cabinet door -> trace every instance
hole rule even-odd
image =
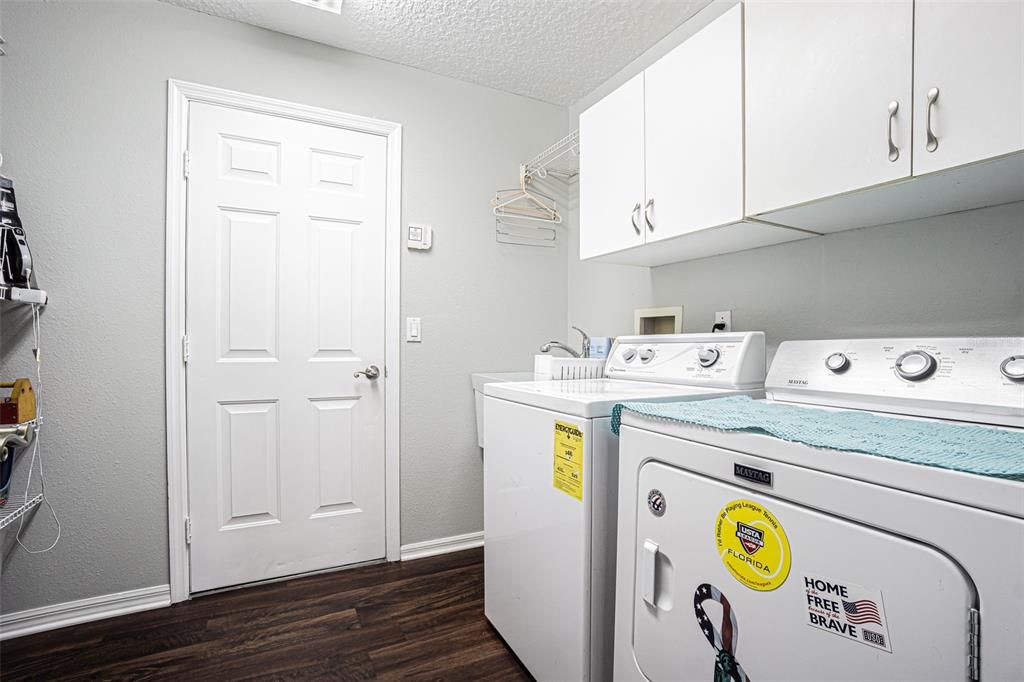
[[[580,258],[584,259],[617,251],[644,243],[642,207],[644,192],[644,153],[643,74],[640,74],[580,115]]]
[[[906,177],[911,173],[911,119],[913,11],[912,0],[888,0],[876,2],[788,2],[777,0],[749,0],[745,9],[746,83],[747,215],[753,215]],[[894,101],[898,107],[890,126],[890,106]],[[898,150],[898,157],[890,152],[890,139]]]
[[[715,226],[736,222],[743,219],[742,7],[738,4],[645,71],[646,196],[648,243]]]
[[[1018,0],[951,2],[947,0],[917,0],[915,11],[914,104],[915,130],[913,170],[918,175],[1024,149],[1024,4]],[[929,91],[938,94],[929,107]],[[929,145],[929,124],[934,137]]]

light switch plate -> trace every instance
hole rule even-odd
[[[412,343],[417,343],[421,342],[421,318],[415,317],[407,317],[406,336],[406,341]]]

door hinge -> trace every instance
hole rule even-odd
[[[969,609],[969,644],[968,671],[970,680],[980,680],[980,611],[976,608]]]
[[[191,545],[192,539],[192,526],[190,517],[185,517],[185,537],[186,545]]]
[[[190,359],[190,355],[191,351],[190,346],[190,339],[188,334],[184,334],[182,338],[182,361],[187,364]]]
[[[189,150],[185,150],[183,153],[183,175],[186,180],[189,178],[191,169],[191,156]]]

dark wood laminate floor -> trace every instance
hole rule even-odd
[[[0,675],[4,680],[121,679],[231,680],[240,679],[349,679],[526,680],[531,679],[484,618],[483,605],[483,550],[479,549],[408,562],[365,567],[246,588],[198,598],[170,607],[18,638],[0,643]]]

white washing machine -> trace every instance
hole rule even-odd
[[[616,680],[1024,680],[1024,338],[966,338],[786,342],[780,346],[766,380],[766,400],[710,400],[698,415],[681,405],[627,405],[621,415],[615,666]]]
[[[765,340],[762,332],[619,337],[610,352],[603,379],[486,384],[485,391],[484,520],[485,546],[485,611],[489,620],[537,680],[610,680],[613,630],[617,457],[617,440],[611,432],[609,416],[615,404],[625,400],[696,400],[729,395],[763,395]]]

